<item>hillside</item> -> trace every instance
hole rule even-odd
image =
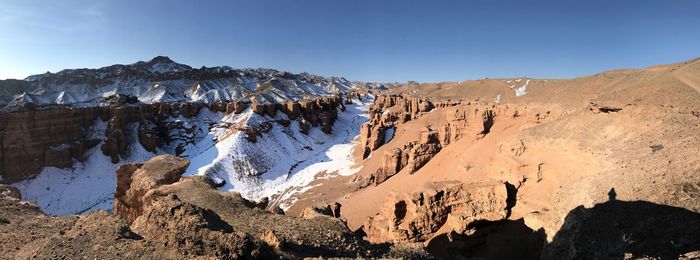
[[[13,186],[0,186],[2,240],[13,241],[1,250],[20,257],[101,256],[119,258],[116,252],[130,251],[127,257],[186,258],[193,255],[220,258],[386,257],[421,258],[546,259],[697,258],[700,254],[700,75],[700,59],[640,69],[615,70],[572,79],[507,78],[435,83],[377,84],[260,69],[236,70],[225,67],[194,69],[160,56],[150,61],[91,70],[71,70],[29,77],[22,81],[7,81],[2,96],[10,101],[0,119],[2,138],[2,181]],[[21,235],[31,230],[42,230],[35,236]],[[77,241],[78,247],[67,247],[64,241]],[[121,241],[110,245],[102,238]]]

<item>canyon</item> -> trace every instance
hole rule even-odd
[[[0,81],[4,107],[0,119],[0,224],[3,255],[27,258],[91,257],[96,258],[252,258],[256,259],[321,257],[430,259],[434,258],[541,259],[660,258],[692,259],[700,256],[700,158],[700,59],[639,69],[615,70],[572,79],[505,78],[435,83],[367,83],[263,69],[233,69],[225,66],[195,69],[161,56],[148,61],[93,69],[79,69],[38,75],[19,81]]]

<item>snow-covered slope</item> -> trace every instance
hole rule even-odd
[[[180,124],[183,133],[173,132],[174,141],[152,153],[145,150],[139,143],[136,130],[137,124],[132,124],[129,155],[118,164],[112,164],[109,156],[104,155],[97,146],[88,151],[84,162],[75,161],[73,168],[65,170],[47,166],[37,177],[13,184],[20,189],[26,199],[36,201],[41,208],[49,214],[62,215],[87,212],[99,209],[111,210],[116,182],[115,171],[120,163],[144,161],[157,154],[173,153],[180,144],[184,144],[184,156],[192,161],[185,175],[207,175],[223,183],[222,190],[240,192],[244,197],[255,200],[276,195],[281,206],[285,208],[295,201],[295,196],[306,189],[315,178],[326,178],[334,174],[349,175],[355,172],[352,157],[353,141],[359,134],[360,125],[368,121],[367,105],[373,101],[371,96],[361,101],[353,98],[352,104],[346,105],[346,111],[338,111],[338,117],[333,126],[333,134],[326,134],[319,128],[311,128],[308,135],[301,133],[299,126],[295,121],[287,126],[275,123],[253,143],[246,139],[246,134],[230,126],[253,126],[281,119],[288,119],[286,114],[279,112],[273,116],[255,114],[250,107],[239,114],[226,114],[202,109],[196,117],[188,118],[182,116],[170,117],[167,121]],[[103,139],[107,123],[98,119],[90,131],[95,139]],[[192,135],[180,141],[175,138],[185,135]],[[195,143],[182,143],[186,140],[195,140]]]
[[[87,212],[100,209],[112,210],[113,196],[116,185],[115,170],[120,164],[145,161],[158,154],[169,153],[174,153],[175,147],[179,142],[173,142],[171,146],[160,148],[155,152],[148,152],[139,144],[135,122],[128,126],[132,134],[127,137],[132,145],[129,146],[128,156],[118,164],[113,164],[109,156],[103,154],[98,145],[86,152],[86,160],[82,162],[75,160],[72,168],[66,169],[51,167],[45,167],[40,174],[34,178],[13,184],[22,191],[24,199],[34,201],[47,213],[55,215],[63,215]],[[181,116],[170,118],[173,122],[178,121],[185,125],[185,129],[193,127],[194,140],[203,140],[209,130],[209,125],[216,123],[224,117],[223,113],[213,113],[208,110],[204,109],[195,117],[188,119]],[[104,134],[108,123],[98,119],[88,132],[93,135],[89,138],[104,140]],[[180,133],[173,133],[174,137]]]
[[[185,175],[207,175],[216,180],[226,181],[222,189],[240,192],[244,197],[255,200],[281,194],[279,201],[283,208],[293,201],[293,195],[303,191],[320,173],[348,175],[352,174],[357,170],[352,168],[353,162],[351,157],[354,139],[359,135],[360,126],[368,121],[367,106],[373,99],[367,99],[363,101],[353,99],[353,104],[346,106],[346,111],[338,113],[338,118],[333,127],[333,134],[325,134],[318,128],[312,128],[307,135],[301,133],[298,124],[292,124],[286,127],[275,123],[268,133],[264,134],[254,143],[247,141],[244,133],[239,132],[225,138],[216,143],[208,141],[199,142],[198,149],[192,149],[188,156],[192,161]],[[288,118],[282,112],[273,117],[254,114],[250,108],[242,113],[223,120],[235,124],[258,124],[262,122]],[[211,140],[223,138],[226,134],[224,130],[210,132]]]

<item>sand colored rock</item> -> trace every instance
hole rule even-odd
[[[371,152],[377,149],[383,145],[385,140],[385,136],[387,129],[391,128],[419,117],[424,113],[428,112],[434,108],[433,104],[429,101],[417,98],[406,98],[400,95],[378,95],[373,104],[369,106],[370,116],[370,121],[366,124],[362,126],[360,134],[360,142],[362,146],[363,158],[367,158]]]
[[[368,240],[377,243],[387,241],[426,241],[435,236],[438,231],[445,232],[456,232],[462,234],[466,232],[470,224],[480,221],[495,221],[505,219],[508,214],[506,184],[500,182],[478,183],[467,184],[456,182],[440,182],[428,184],[420,191],[409,194],[399,194],[387,200],[378,215],[372,217],[366,222],[364,227]]]
[[[143,196],[149,191],[159,186],[176,182],[185,171],[189,164],[188,160],[178,157],[170,155],[162,155],[154,157],[143,164],[124,164],[117,169],[117,185],[115,193],[114,209],[114,213],[122,217],[131,223],[144,212],[143,203]]]
[[[313,219],[319,217],[333,217],[334,215],[333,210],[332,210],[330,205],[324,204],[314,206],[305,208],[301,213],[299,216],[300,218],[309,219]]]
[[[174,250],[183,255],[202,255],[220,258],[270,258],[276,256],[259,241],[254,241],[253,238],[242,232],[234,232],[233,228],[221,219],[215,212],[178,200],[174,194],[160,199],[150,204],[143,214],[137,218],[131,226],[133,230],[147,240],[152,241],[157,241],[166,246],[168,250]]]

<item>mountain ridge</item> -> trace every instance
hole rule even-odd
[[[301,99],[342,94],[358,88],[384,88],[382,84],[375,83],[353,82],[341,77],[323,77],[304,72],[296,74],[267,68],[245,69],[236,69],[226,66],[193,68],[187,65],[178,63],[165,56],[157,56],[148,61],[141,61],[127,65],[117,64],[94,69],[65,69],[55,73],[50,72],[30,76],[23,80],[0,80],[0,104],[5,112],[39,108],[47,106],[91,107],[108,105],[107,99],[114,96],[134,96],[140,102],[148,104],[166,102],[220,103],[225,102],[244,102],[277,103],[288,101],[297,101]]]

